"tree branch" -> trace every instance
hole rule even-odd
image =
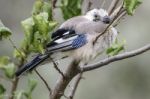
[[[56,8],[56,6],[57,0],[52,0],[52,7],[55,8]]]
[[[113,25],[115,28],[120,22],[120,20],[124,18],[124,16],[128,13],[126,11],[122,11],[119,16],[115,21]]]
[[[103,60],[97,63],[89,65],[85,65],[85,67],[79,67],[79,64],[80,62],[73,60],[70,65],[69,65],[64,73],[65,78],[62,76],[59,78],[55,86],[54,87],[50,96],[50,99],[60,99],[64,94],[64,92],[70,81],[78,74],[83,72],[83,73],[87,71],[90,71],[96,69],[113,62],[127,58],[129,58],[143,53],[149,50],[150,50],[150,44],[146,46],[136,50],[129,52],[124,53],[119,55],[113,56]],[[108,9],[112,9],[110,11],[111,14],[110,15],[112,19],[112,21],[108,26],[105,31],[100,34],[98,38],[106,32],[109,27],[113,25],[117,20],[117,19],[122,17],[123,15],[123,13],[121,17],[121,15],[123,8],[123,4],[120,5],[122,6],[120,6],[115,10],[117,3],[118,5],[119,0],[113,0],[111,8]],[[76,82],[72,91],[71,92],[69,99],[72,99],[75,93],[75,92],[80,80],[79,77]]]
[[[93,3],[91,1],[87,2],[87,4],[85,10],[83,11],[83,15],[84,14],[90,10]]]
[[[103,8],[106,2],[106,0],[103,0],[100,6],[102,8]]]
[[[16,49],[22,57],[23,58],[24,57],[21,52],[14,43],[12,39],[9,37],[8,39],[14,49]]]
[[[109,8],[108,9],[108,14],[111,15],[117,6],[117,4],[118,4],[120,0],[113,0]]]
[[[80,73],[78,74],[73,86],[71,87],[72,91],[71,89],[68,99],[73,99],[74,96],[80,81],[81,81],[83,73]]]
[[[75,60],[73,60],[70,65],[69,65],[64,73],[65,78],[61,76],[59,80],[57,82],[53,90],[52,89],[52,94],[50,95],[50,99],[60,99],[60,97],[64,95],[64,92],[66,88],[69,83],[77,74],[82,72],[82,70],[79,70],[83,68],[77,68],[79,67],[79,63],[81,63]],[[114,19],[114,21],[117,17],[122,8],[122,4],[121,7],[118,12]],[[107,30],[109,27],[108,25],[108,28],[101,34],[104,34]],[[112,25],[113,21],[112,22],[110,25]],[[76,89],[75,87],[74,91],[76,90]],[[78,85],[77,83],[76,87]],[[74,96],[74,92],[73,93]]]
[[[113,13],[110,14],[111,19],[114,20],[114,19],[118,13],[119,16],[120,14],[121,13],[126,10],[124,9],[123,5],[125,4],[122,3],[119,7],[115,9]]]
[[[10,96],[9,99],[13,99],[14,97],[14,95],[13,95],[17,88],[19,82],[19,78],[15,77],[12,82],[12,87],[10,92]],[[22,55],[20,51],[16,46],[12,40],[11,39],[10,37],[9,40],[13,47],[15,49]],[[22,57],[19,63],[18,67],[21,67],[24,63],[25,59]]]
[[[10,95],[9,99],[14,99],[14,93],[17,89],[18,84],[19,82],[19,78],[18,77],[14,77],[13,81],[12,82],[12,87],[10,93]],[[19,61],[19,63],[18,68],[22,66],[26,60],[25,58],[22,57]],[[27,49],[28,51],[28,46],[26,46],[26,50],[24,50],[25,55],[26,53],[26,57],[27,59],[28,54]],[[13,42],[11,43],[15,44]],[[12,45],[14,46],[16,45]]]
[[[90,10],[93,3],[90,1],[89,0],[87,7],[87,11],[85,12],[88,12]]]
[[[85,66],[79,69],[83,72],[90,71],[101,67],[109,64],[113,62],[121,60],[132,57],[139,55],[149,50],[150,50],[150,44],[149,44],[145,45],[145,46],[135,50],[129,52],[125,52],[125,53],[110,57],[101,61],[97,63]]]
[[[47,82],[37,70],[35,69],[36,74],[38,75],[45,85],[50,93],[51,95],[51,89],[48,84]]]
[[[19,82],[19,78],[17,77],[16,76],[12,82],[12,86],[9,99],[13,99],[14,97],[14,93],[16,90]],[[20,65],[19,63],[18,67],[21,67],[24,63],[25,60],[23,58],[20,60]]]
[[[53,20],[54,18],[55,13],[54,10],[56,7],[57,0],[50,0],[51,6],[52,18]]]
[[[54,67],[58,72],[59,73],[61,74],[64,79],[65,77],[63,73],[58,67],[56,62],[51,58],[52,64],[53,62]]]
[[[78,68],[77,68],[79,64],[79,61],[73,60],[70,65],[69,65],[64,73],[65,77],[64,79],[61,75],[60,80],[59,78],[53,90],[52,89],[52,93],[50,99],[60,99],[61,96],[63,96],[65,90],[70,81],[76,76],[79,72]]]

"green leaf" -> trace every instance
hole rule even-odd
[[[142,2],[139,0],[124,0],[124,6],[126,10],[129,15],[133,15],[134,11]]]
[[[32,18],[28,18],[23,21],[21,23],[25,33],[27,34],[25,35],[31,35],[29,34],[33,33],[33,29],[34,23]]]
[[[36,88],[37,84],[37,80],[36,80],[32,78],[31,77],[28,81],[29,93],[32,93],[35,88]]]
[[[10,29],[4,26],[2,22],[1,21],[0,19],[0,40],[4,38],[8,38],[12,33]]]
[[[9,57],[7,56],[1,56],[0,59],[0,68],[2,68],[2,70],[5,66],[6,65],[9,63]]]
[[[34,15],[36,15],[40,13],[42,9],[44,2],[41,0],[36,0],[33,6],[32,13]]]
[[[10,28],[9,30],[7,27],[0,27],[0,34],[1,38],[6,38],[10,36],[11,34]]]
[[[48,14],[48,19],[49,21],[52,20],[52,14],[51,3],[44,2],[41,0],[37,0],[34,4],[32,12],[32,15],[37,15],[43,12],[49,13]]]
[[[13,53],[13,56],[18,59],[25,58],[26,56],[24,52],[20,50],[15,49]]]
[[[42,13],[38,14],[40,15],[33,16],[33,21],[34,19],[35,26],[37,30],[37,32],[38,30],[40,34],[47,34],[49,30],[48,24],[49,26],[48,21],[48,13],[44,12]]]
[[[72,17],[77,16],[81,14],[81,10],[82,2],[84,0],[61,0],[62,5],[61,8],[61,9],[63,13],[63,18],[66,20]]]
[[[43,12],[37,15],[33,15],[33,17],[32,18],[28,18],[28,19],[22,22],[22,24],[24,28],[24,30],[26,35],[25,36],[24,42],[22,44],[23,49],[27,49],[26,48],[27,45],[31,53],[32,51],[35,52],[42,52],[43,54],[43,48],[42,48],[48,40],[49,38],[48,36],[50,27],[49,26],[48,17],[48,13],[44,12]],[[14,55],[20,57],[20,53],[17,53]]]
[[[15,91],[14,98],[15,99],[22,99],[24,92],[25,91],[17,91],[16,93]]]
[[[33,8],[32,13],[32,17],[29,18],[23,21],[22,20],[22,24],[25,34],[25,39],[23,41],[21,49],[26,50],[24,51],[28,50],[28,53],[34,52],[37,53],[37,52],[44,53],[44,48],[46,44],[50,41],[50,31],[52,31],[55,27],[57,23],[56,22],[52,20],[52,17],[51,4],[43,1],[44,0],[37,0],[34,5]],[[16,58],[17,56],[20,57],[20,54],[16,52],[15,53]]]
[[[24,92],[24,94],[27,99],[32,99],[32,93],[34,89],[35,89],[37,85],[37,81],[34,79],[33,78],[29,78],[28,81],[28,87],[27,91]]]
[[[25,37],[23,41],[21,43],[21,49],[24,51],[28,50],[28,43],[29,45],[27,38]],[[14,57],[16,57],[15,53],[14,55],[15,51],[13,54]],[[20,49],[20,51],[21,51],[21,50]]]
[[[15,71],[16,69],[14,64],[13,63],[9,63],[8,65],[4,67],[4,71],[6,76],[9,78],[13,78],[15,73]]]
[[[25,33],[25,35],[27,39],[26,41],[28,42],[26,42],[28,46],[30,44],[33,42],[34,26],[34,23],[32,18],[29,18],[21,22],[23,29]]]
[[[42,44],[38,44],[37,47],[37,49],[40,53],[44,54],[45,51]]]
[[[50,21],[49,24],[50,30],[52,31],[58,24],[58,22],[54,21]]]
[[[48,13],[48,19],[49,21],[54,19],[51,17],[53,17],[52,14],[52,10],[51,3],[44,2],[44,4],[42,8],[42,11]]]
[[[44,53],[44,49],[43,46],[48,42],[50,37],[49,36],[49,32],[51,27],[49,25],[48,17],[48,13],[44,12],[40,13],[39,15],[33,16],[34,24],[35,22],[34,28],[36,28],[36,32],[34,34],[34,42],[32,43],[33,47],[32,45],[32,50],[39,51],[37,52]]]
[[[0,96],[4,94],[6,90],[2,84],[0,84]]]
[[[69,1],[70,0],[62,0],[61,2],[63,6],[67,6]]]
[[[115,43],[111,45],[111,47],[106,50],[107,55],[112,56],[116,55],[122,51],[123,49],[124,51],[125,41],[125,40],[120,43],[118,43],[117,39]]]
[[[14,77],[15,69],[15,65],[14,64],[10,62],[9,57],[5,56],[1,56],[3,57],[0,57],[0,67],[3,71],[4,70],[5,75],[9,78],[13,78]]]

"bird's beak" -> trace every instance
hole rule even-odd
[[[111,22],[111,18],[108,16],[104,16],[102,19],[102,20],[105,24],[109,24]]]

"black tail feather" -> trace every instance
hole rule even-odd
[[[27,71],[33,70],[33,69],[45,60],[50,56],[48,55],[37,55],[33,60],[23,66],[17,70],[16,75],[17,77],[21,75],[23,73]]]

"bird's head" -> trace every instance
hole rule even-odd
[[[108,24],[112,21],[111,20],[110,16],[109,16],[107,11],[103,9],[99,9],[99,14],[101,19],[100,20],[106,24]]]
[[[101,19],[99,13],[99,9],[91,9],[93,10],[88,11],[85,16],[87,18],[91,21],[100,21]]]
[[[100,21],[104,22],[106,24],[110,23],[111,20],[106,10],[102,9],[93,9],[89,11],[88,11],[85,16],[87,18],[91,21],[96,21],[94,22]]]

